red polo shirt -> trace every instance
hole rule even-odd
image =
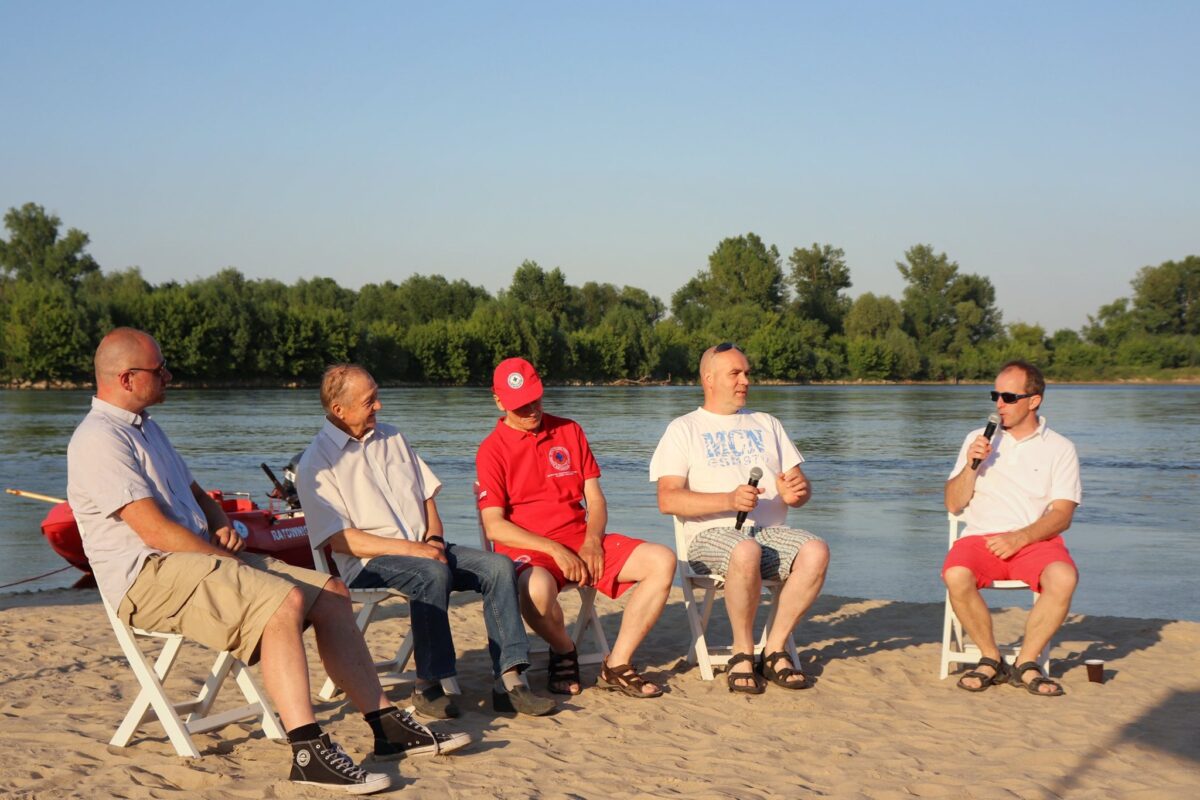
[[[584,506],[584,482],[601,474],[581,427],[571,420],[543,413],[541,429],[535,434],[507,427],[502,417],[495,428],[481,444],[476,456],[477,479],[479,484],[478,508],[493,507],[503,508],[506,519],[527,530],[554,539],[564,535],[578,535],[586,531],[586,512]]]

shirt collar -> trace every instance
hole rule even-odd
[[[337,449],[344,450],[351,441],[359,442],[365,444],[375,433],[375,429],[368,430],[361,440],[356,440],[345,431],[340,428],[327,418],[326,418],[319,435],[325,436],[334,444]]]
[[[129,425],[140,428],[146,420],[151,418],[149,414],[144,411],[139,414],[122,408],[94,396],[91,405],[92,410]]]
[[[1014,438],[1014,443],[1019,444],[1036,439],[1044,439],[1047,432],[1047,422],[1046,417],[1038,416],[1038,425],[1034,432],[1019,440]]]
[[[549,426],[548,421],[551,417],[543,412],[541,428],[536,432],[529,432],[516,429],[509,426],[505,423],[505,417],[500,417],[497,422],[496,429],[500,432],[500,436],[514,442],[523,440],[530,437],[536,441],[548,435]]]

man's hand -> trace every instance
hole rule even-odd
[[[967,451],[967,468],[978,459],[981,464],[991,454],[992,450],[990,440],[981,434],[973,440]]]
[[[557,544],[551,554],[555,562],[568,581],[582,585],[590,583],[587,564],[581,557],[567,547]]]
[[[211,535],[213,542],[230,553],[234,554],[239,552],[245,548],[245,542],[240,535],[229,526],[222,526],[213,531]]]
[[[749,512],[754,510],[758,502],[758,496],[766,490],[759,487],[753,487],[748,484],[740,484],[730,495],[732,510],[740,512]]]
[[[590,538],[586,538],[578,554],[579,558],[584,562],[589,575],[587,583],[594,586],[599,582],[603,574],[604,564],[604,556],[602,540]]]
[[[802,473],[797,470],[789,473],[779,473],[776,477],[777,490],[784,503],[789,506],[796,506],[807,500],[810,490],[809,482]]]
[[[448,563],[443,547],[439,546],[439,543],[420,542],[412,544],[412,549],[407,555],[419,558],[426,558],[438,561],[444,564]]]
[[[986,541],[986,545],[990,552],[1003,560],[1009,560],[1028,544],[1023,533],[1015,531],[989,536]]]

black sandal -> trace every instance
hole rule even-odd
[[[983,692],[992,685],[1004,683],[1009,677],[1007,668],[1003,660],[998,661],[989,657],[981,657],[978,662],[976,668],[962,675],[957,682],[958,687],[970,692]],[[980,680],[980,685],[976,687],[968,686],[962,682],[969,678],[975,678]],[[977,671],[980,666],[992,667],[994,674],[990,675]]]
[[[753,669],[749,673],[733,672],[732,668],[738,664],[748,662],[754,665],[754,659],[752,655],[747,653],[736,653],[727,663],[727,684],[730,692],[743,693],[757,695],[765,693],[766,679]],[[745,685],[739,681],[753,681],[753,685]]]
[[[550,649],[547,671],[547,688],[549,692],[562,695],[574,696],[581,693],[582,687],[577,649],[573,648],[569,653],[559,654]],[[576,691],[561,688],[573,683],[580,688]]]
[[[1016,666],[1011,673],[1009,680],[1011,685],[1025,689],[1032,694],[1047,697],[1063,696],[1064,692],[1060,684],[1043,674],[1039,665],[1031,660]],[[1023,680],[1024,673],[1033,670],[1039,675],[1027,683]],[[1040,692],[1040,686],[1053,686],[1053,691],[1047,692]]]
[[[810,687],[811,683],[801,670],[794,668],[787,652],[783,651],[778,651],[764,656],[760,666],[763,677],[780,687],[791,690],[802,690]],[[779,670],[774,669],[774,664],[781,659],[787,659],[788,666]],[[802,680],[788,680],[798,675]]]
[[[663,694],[663,690],[645,679],[629,664],[609,666],[606,659],[602,664],[597,680],[597,686],[609,690],[618,691],[627,696],[641,699],[658,697]],[[655,691],[648,693],[643,691],[644,686],[652,686]]]

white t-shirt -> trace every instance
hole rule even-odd
[[[1066,438],[1048,428],[1045,418],[1040,418],[1037,430],[1020,441],[1002,429],[993,437],[991,454],[980,465],[973,496],[962,514],[966,523],[963,536],[1014,531],[1025,527],[1040,519],[1054,500],[1066,500],[1080,504],[1082,495],[1078,458],[1074,445]],[[956,476],[967,464],[967,452],[970,445],[985,430],[981,428],[968,433],[949,478]]]
[[[764,490],[755,509],[748,515],[746,524],[761,527],[780,526],[786,523],[788,507],[778,494],[775,477],[805,461],[777,419],[769,414],[743,409],[734,414],[722,415],[700,408],[672,421],[663,435],[650,461],[649,478],[652,483],[665,476],[685,477],[687,489],[698,492],[727,492],[748,481],[750,469],[757,466],[764,472],[758,486]],[[697,533],[712,527],[732,527],[736,521],[736,511],[684,519],[684,538],[688,544]]]
[[[424,502],[438,494],[442,484],[396,428],[380,423],[358,441],[327,420],[302,457],[297,468],[296,488],[305,514],[309,538],[314,545],[320,545],[330,537],[348,528],[355,528],[376,536],[423,541],[427,528]],[[368,561],[335,551],[332,556],[344,581],[350,584]]]

